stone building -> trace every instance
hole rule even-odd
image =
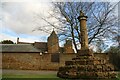
[[[66,40],[66,43],[64,45],[64,53],[74,53],[74,51],[72,47],[72,41],[70,40]]]
[[[59,44],[59,40],[57,36],[57,35],[54,30],[53,30],[49,37],[48,36],[47,42],[37,42],[31,43],[25,42],[21,42],[19,38],[17,38],[17,44],[0,44],[0,47],[2,47],[2,64],[3,62],[2,67],[4,69],[29,69],[38,70],[42,69],[51,70],[57,70],[59,67],[60,66],[64,65],[65,60],[69,60],[73,57],[75,56],[74,51],[72,47],[72,41],[70,41],[70,40],[66,42],[64,47],[60,47]],[[69,53],[73,53],[74,54],[69,54]]]
[[[64,47],[60,47],[59,44],[59,40],[57,35],[55,31],[53,30],[47,40],[47,42],[36,42],[32,43],[24,42],[19,41],[19,38],[17,38],[17,44],[31,44],[32,45],[40,51],[40,52],[45,53],[74,53],[73,46],[72,45],[72,41],[70,40],[66,40],[66,44],[65,42]]]
[[[32,45],[30,44],[0,44],[0,47],[2,47],[2,68],[5,69],[13,69],[28,70],[42,70],[40,69],[45,70],[58,70],[59,66],[63,66],[65,61],[68,60],[73,59],[71,58],[75,56],[74,52],[73,54],[66,53],[68,54],[64,53],[44,53],[40,54],[41,52]]]
[[[66,42],[64,46],[65,47],[58,47],[59,44],[57,42],[56,46],[57,44],[57,51],[58,49],[60,50],[54,53],[48,53],[48,42],[35,42],[33,43],[21,42],[18,40],[17,44],[0,44],[0,47],[2,47],[2,68],[5,69],[17,69],[34,70],[59,70],[57,69],[61,66],[64,66],[65,61],[69,61],[70,60],[74,57],[76,56],[76,52],[75,54],[72,48],[72,41],[68,40],[66,40]],[[103,58],[109,60],[108,54],[103,54],[99,53],[98,55],[98,53],[94,55],[98,57],[99,58]],[[55,31],[49,36],[56,36],[57,40],[59,39],[57,37]],[[42,55],[40,54],[42,51]],[[49,47],[51,47],[50,45]],[[49,39],[50,41],[50,38]]]
[[[53,30],[51,34],[48,38],[48,44],[47,42],[48,49],[48,53],[58,53],[59,51],[59,44],[57,35],[54,30]]]

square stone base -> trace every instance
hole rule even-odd
[[[77,57],[82,56],[93,56],[93,51],[91,49],[87,49],[83,50],[81,49],[79,52],[78,50]]]

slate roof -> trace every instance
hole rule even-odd
[[[16,44],[32,44],[34,43],[24,42],[19,42]]]
[[[0,48],[2,48],[2,51],[0,51],[1,52],[41,52],[32,45],[30,44],[0,44]]]
[[[47,42],[36,42],[32,45],[40,51],[43,52],[47,51]]]

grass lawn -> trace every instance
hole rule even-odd
[[[51,74],[37,75],[21,75],[9,74],[5,74],[3,75],[2,76],[2,80],[64,80],[62,79],[57,77],[56,74]]]
[[[4,74],[2,76],[3,79],[2,80],[9,80],[4,78],[13,78],[11,80],[15,79],[14,80],[19,80],[21,78],[23,80],[22,78],[29,78],[28,80],[31,78],[31,80],[36,80],[37,78],[38,80],[43,80],[43,79],[46,79],[49,80],[50,79],[50,80],[62,80],[56,76],[56,74],[44,74],[44,75],[41,74],[41,75],[15,75],[15,74]],[[115,79],[115,80],[120,80],[120,73],[118,74],[118,79]],[[26,80],[26,79],[23,79]],[[18,78],[20,78],[18,79]],[[34,79],[33,78],[34,78]],[[41,79],[40,79],[41,78]],[[10,80],[10,79],[9,79]],[[112,80],[113,80],[113,79]]]
[[[118,75],[118,80],[120,80],[120,71]]]
[[[13,75],[9,74],[5,74],[1,77],[6,78],[59,78],[55,75],[57,74],[50,74],[38,75]]]
[[[55,75],[57,74],[51,74],[37,75],[17,75],[9,74],[6,74],[2,75],[2,80],[63,80],[59,78]]]

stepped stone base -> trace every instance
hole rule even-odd
[[[58,72],[57,75],[57,76],[61,78],[76,79],[84,79],[89,80],[93,79],[91,80],[102,79],[111,79],[116,78],[116,72],[115,74],[113,65],[109,64],[106,60],[99,59],[95,57],[94,56],[92,50],[86,49],[88,50],[82,50],[77,54],[75,58],[74,57],[71,61],[67,61],[66,60],[65,65],[64,67],[60,67]]]

